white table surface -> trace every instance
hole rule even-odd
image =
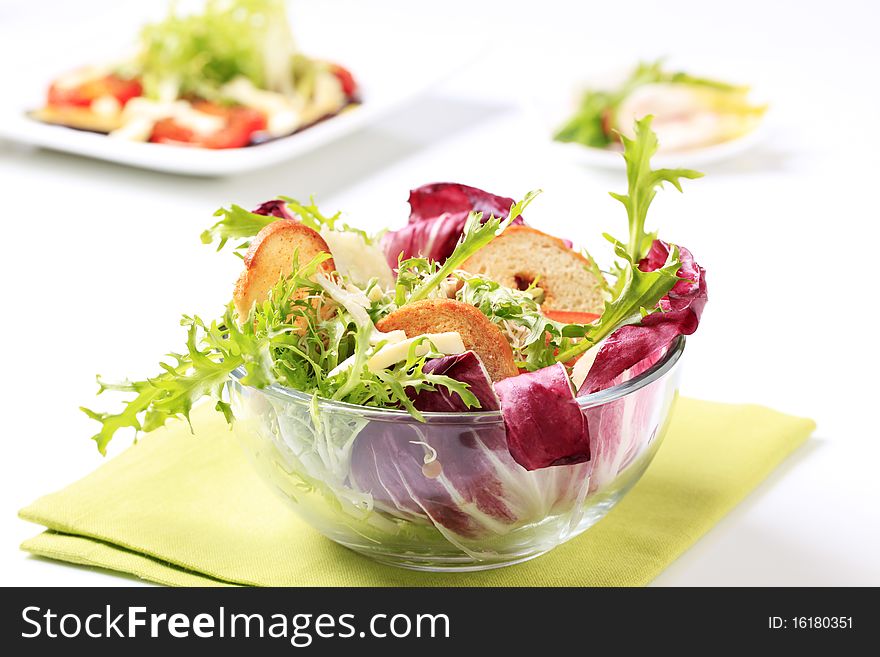
[[[571,84],[588,71],[625,67],[639,58],[668,54],[673,61],[757,82],[774,101],[774,129],[766,142],[736,160],[706,168],[707,178],[659,196],[648,220],[667,237],[691,247],[708,271],[711,299],[699,332],[689,344],[682,393],[714,400],[760,403],[817,420],[816,435],[729,515],[655,581],[659,585],[880,585],[880,441],[877,373],[880,147],[876,66],[880,61],[878,4],[870,2],[613,2],[341,2],[302,0],[293,6],[301,43],[395,50],[394,32],[402,29],[446,32],[450,49],[473,48],[473,62],[464,72],[381,122],[297,161],[233,179],[190,179],[142,171],[0,142],[0,215],[3,227],[1,348],[5,365],[1,381],[4,455],[0,480],[0,583],[7,585],[131,585],[134,580],[28,557],[17,546],[40,529],[15,517],[32,499],[82,477],[102,462],[89,438],[95,427],[76,408],[95,404],[93,375],[149,375],[160,355],[181,345],[180,312],[215,314],[229,297],[238,266],[236,259],[200,245],[198,237],[218,206],[235,202],[249,207],[275,195],[316,196],[323,208],[345,210],[351,222],[373,228],[405,222],[407,190],[428,181],[455,180],[515,197],[539,186],[546,191],[528,213],[535,225],[595,245],[602,230],[625,231],[625,217],[606,191],[623,189],[623,174],[582,168],[554,157],[528,107],[546,85]],[[20,85],[123,43],[143,19],[143,3],[91,0],[74,3],[0,0],[0,72],[4,97]],[[130,442],[120,436],[110,450],[116,454]]]

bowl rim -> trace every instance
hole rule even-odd
[[[686,342],[685,335],[680,335],[660,360],[644,372],[633,378],[611,387],[592,393],[576,397],[577,405],[583,410],[606,404],[620,399],[639,390],[663,377],[673,369],[683,354]],[[404,410],[368,407],[319,397],[317,403],[321,410],[337,410],[355,414],[370,419],[392,421],[397,420],[416,421],[410,413]],[[244,367],[238,367],[230,375],[236,384],[288,402],[294,402],[308,405],[313,403],[313,395],[277,384],[272,384],[263,388],[249,386],[240,382],[246,373]],[[501,421],[501,411],[467,411],[465,412],[422,412],[426,421],[484,421],[488,422]]]

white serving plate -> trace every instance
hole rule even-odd
[[[540,93],[532,95],[528,109],[538,127],[546,135],[549,149],[554,153],[574,163],[587,166],[617,170],[625,170],[625,164],[621,150],[597,148],[574,143],[561,143],[553,140],[553,134],[571,115],[576,109],[582,89],[592,86],[609,86],[619,83],[629,73],[629,68],[586,76],[584,82],[575,88],[569,79],[565,82],[558,75],[542,82]],[[735,158],[763,142],[772,131],[773,119],[773,105],[760,89],[753,89],[751,96],[756,102],[767,104],[769,108],[755,130],[731,141],[694,149],[664,152],[661,143],[659,153],[651,160],[655,167],[665,167],[698,168],[713,163]],[[720,79],[738,79],[742,76],[724,76],[725,67],[721,65],[715,75]],[[691,70],[693,67],[681,66],[682,70]],[[706,75],[712,77],[710,66]]]
[[[652,159],[652,165],[656,168],[696,168],[737,157],[764,141],[769,133],[768,110],[755,130],[734,140],[694,149],[666,152],[660,151]],[[587,166],[620,170],[625,170],[625,163],[621,150],[602,149],[574,143],[563,143],[554,141],[550,147],[571,161]],[[552,140],[552,130],[547,137]]]
[[[364,40],[357,25],[334,21],[333,7],[311,6],[297,22],[298,42],[306,53],[338,63],[351,70],[359,84],[362,103],[290,136],[255,146],[238,149],[214,150],[159,144],[125,142],[102,135],[42,123],[29,118],[27,112],[43,105],[47,87],[53,78],[77,66],[113,60],[130,45],[128,37],[134,38],[140,25],[155,18],[139,5],[124,12],[112,13],[105,2],[90,20],[77,25],[77,32],[94,38],[53,45],[39,61],[21,69],[7,87],[16,93],[0,95],[0,138],[20,143],[147,169],[194,176],[229,176],[271,166],[306,154],[378,120],[433,87],[465,66],[477,55],[463,48],[451,54],[438,38],[434,41],[377,24],[373,29],[375,40]],[[98,43],[98,29],[121,35],[107,44]],[[24,34],[6,34],[11,39],[24,39]]]
[[[39,96],[30,93],[31,103],[10,104],[0,108],[0,138],[21,143],[147,169],[194,176],[227,176],[270,166],[305,154],[375,121],[423,92],[446,74],[449,70],[437,69],[430,74],[422,77],[418,85],[407,84],[406,78],[397,80],[398,84],[389,84],[389,80],[372,80],[368,71],[356,71],[363,102],[290,136],[246,148],[216,150],[161,144],[132,142],[111,138],[107,136],[39,122],[28,117],[26,112],[40,104]]]
[[[360,17],[353,9],[340,18],[338,3],[290,3],[289,12],[298,45],[310,56],[340,63],[351,71],[360,85],[362,104],[288,137],[242,149],[212,150],[168,145],[124,142],[101,135],[37,122],[27,117],[27,112],[43,105],[50,80],[76,67],[112,61],[130,51],[142,26],[165,15],[166,3],[121,3],[110,0],[83,0],[73,9],[56,0],[47,11],[66,17],[71,27],[47,44],[40,41],[44,24],[39,11],[20,23],[0,26],[1,43],[12,52],[28,52],[26,65],[7,67],[6,89],[15,92],[0,94],[0,139],[141,168],[194,176],[229,176],[271,166],[304,155],[376,121],[429,90],[465,66],[478,55],[475,49],[457,48],[451,52],[442,35],[428,38],[416,31],[403,31],[371,10]],[[43,44],[32,54],[33,42]],[[367,26],[364,16],[371,18]]]

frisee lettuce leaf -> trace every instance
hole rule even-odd
[[[555,363],[555,351],[559,349],[561,340],[565,340],[567,348],[569,341],[561,335],[561,324],[553,321],[543,315],[537,298],[539,289],[533,286],[525,291],[506,287],[487,277],[457,271],[455,276],[463,282],[456,294],[456,299],[476,307],[498,327],[509,341],[518,367],[533,371]]]
[[[203,244],[210,244],[215,241],[219,242],[216,250],[221,251],[229,240],[242,240],[233,248],[237,251],[245,249],[249,246],[250,238],[256,236],[262,228],[277,220],[277,217],[257,214],[248,211],[240,206],[234,204],[229,208],[221,208],[216,211],[213,216],[221,218],[215,224],[202,232],[200,238]]]
[[[241,240],[234,246],[234,250],[240,252],[249,246],[251,238],[255,237],[263,227],[278,220],[279,217],[272,215],[264,215],[249,211],[233,203],[229,208],[220,208],[212,215],[220,218],[216,223],[202,232],[200,237],[203,244],[218,242],[217,251],[222,250],[229,240]],[[340,220],[342,213],[338,211],[330,217],[322,213],[316,203],[314,197],[310,197],[309,203],[303,203],[291,197],[279,196],[288,210],[303,224],[319,232],[326,231],[337,231],[352,232],[361,236],[367,244],[374,244],[380,239],[381,234],[371,235]]]
[[[623,204],[627,212],[629,228],[629,236],[624,255],[632,264],[637,264],[647,253],[657,233],[647,233],[644,228],[648,209],[656,194],[657,189],[665,182],[669,182],[681,193],[680,178],[693,179],[701,177],[702,173],[686,169],[660,169],[654,170],[650,168],[650,159],[657,152],[658,144],[656,135],[651,129],[652,116],[647,116],[635,123],[636,138],[632,139],[621,135],[624,148],[623,156],[626,162],[628,193],[624,195],[612,192],[611,196]]]
[[[193,95],[212,100],[220,100],[220,87],[238,77],[249,79],[257,88],[288,94],[294,90],[294,58],[296,47],[290,28],[284,0],[206,0],[203,11],[197,14],[180,11],[176,2],[172,3],[168,16],[163,20],[142,29],[140,51],[136,62],[147,98],[167,100]]]
[[[366,365],[366,357],[371,348],[372,324],[357,323],[345,307],[334,302],[326,290],[313,280],[320,264],[331,256],[320,254],[302,267],[294,255],[293,273],[279,280],[263,303],[255,305],[247,318],[239,318],[231,303],[221,319],[208,323],[197,317],[184,317],[183,323],[187,328],[186,352],[170,354],[173,362],[160,363],[161,372],[156,376],[139,381],[110,384],[99,378],[100,393],[108,390],[135,393],[118,414],[81,409],[91,418],[101,423],[101,430],[93,437],[102,453],[118,430],[129,428],[137,433],[151,431],[164,425],[173,418],[187,419],[194,404],[205,397],[214,399],[216,409],[232,421],[232,410],[224,392],[232,372],[243,367],[246,371],[241,383],[259,388],[277,384],[323,398],[366,406],[407,409],[419,420],[422,415],[413,406],[409,395],[444,387],[460,396],[467,403],[479,404],[465,384],[446,376],[422,372],[426,360],[441,355],[434,351],[419,357],[412,348],[406,360],[380,372],[371,372]],[[352,354],[357,356],[355,366],[330,378],[327,374]]]
[[[131,428],[138,432],[148,432],[164,426],[171,418],[189,419],[190,412],[196,402],[204,397],[211,397],[216,401],[216,409],[231,418],[229,403],[223,399],[223,390],[232,372],[243,365],[247,371],[246,382],[259,387],[269,384],[270,360],[266,341],[255,336],[249,323],[240,329],[234,320],[234,310],[231,303],[221,320],[207,324],[199,318],[184,316],[180,324],[187,327],[186,352],[168,354],[175,362],[160,362],[161,373],[149,379],[116,383],[108,383],[98,376],[99,394],[108,390],[137,393],[134,398],[124,403],[123,410],[118,413],[98,412],[82,407],[82,411],[102,425],[100,431],[92,437],[101,454],[105,454],[107,445],[119,429]]]
[[[582,247],[580,251],[583,257],[589,262],[588,269],[599,283],[603,291],[607,295],[611,295],[612,289],[605,274],[599,266],[597,262],[586,248]]]
[[[319,232],[327,230],[332,231],[351,232],[360,235],[367,244],[376,244],[383,232],[372,235],[363,230],[354,227],[340,220],[342,213],[338,211],[330,216],[324,215],[318,208],[313,197],[310,197],[309,204],[303,204],[295,199],[285,196],[277,197],[285,202],[289,210],[294,213],[303,224]]]
[[[676,275],[681,265],[677,247],[673,247],[664,266],[652,272],[643,272],[627,261],[622,270],[622,282],[619,292],[615,298],[607,302],[600,318],[591,324],[583,325],[568,325],[562,329],[563,336],[581,339],[557,354],[556,359],[561,362],[566,362],[578,356],[608,336],[621,326],[637,322],[647,314],[659,311],[656,307],[659,302],[674,286],[679,280]],[[620,250],[619,255],[623,256],[624,252]]]
[[[626,244],[608,235],[604,235],[613,245],[618,259],[612,270],[616,278],[611,300],[607,301],[601,317],[589,325],[567,325],[560,330],[564,337],[579,339],[576,343],[560,349],[555,358],[563,363],[580,355],[623,325],[637,322],[648,314],[659,311],[657,305],[678,282],[677,272],[681,266],[678,248],[673,245],[663,266],[649,272],[641,271],[639,265],[656,237],[656,233],[646,233],[645,224],[648,209],[662,183],[668,182],[681,192],[680,178],[693,179],[702,176],[699,172],[683,169],[651,169],[650,159],[657,150],[657,137],[651,129],[652,116],[636,121],[635,140],[623,136],[624,158],[626,163],[628,190],[626,195],[611,193],[612,197],[621,202],[627,211],[629,234]]]

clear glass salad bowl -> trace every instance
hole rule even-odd
[[[407,568],[436,571],[489,569],[531,559],[582,533],[604,516],[640,478],[661,444],[677,392],[678,370],[685,343],[681,337],[664,353],[631,369],[607,389],[577,399],[590,431],[591,461],[584,463],[527,471],[512,459],[507,449],[503,422],[499,412],[425,413],[425,422],[417,421],[404,411],[373,409],[319,399],[279,386],[259,389],[241,384],[242,372],[236,372],[230,384],[236,434],[264,479],[313,527],[331,540],[381,562]]]

